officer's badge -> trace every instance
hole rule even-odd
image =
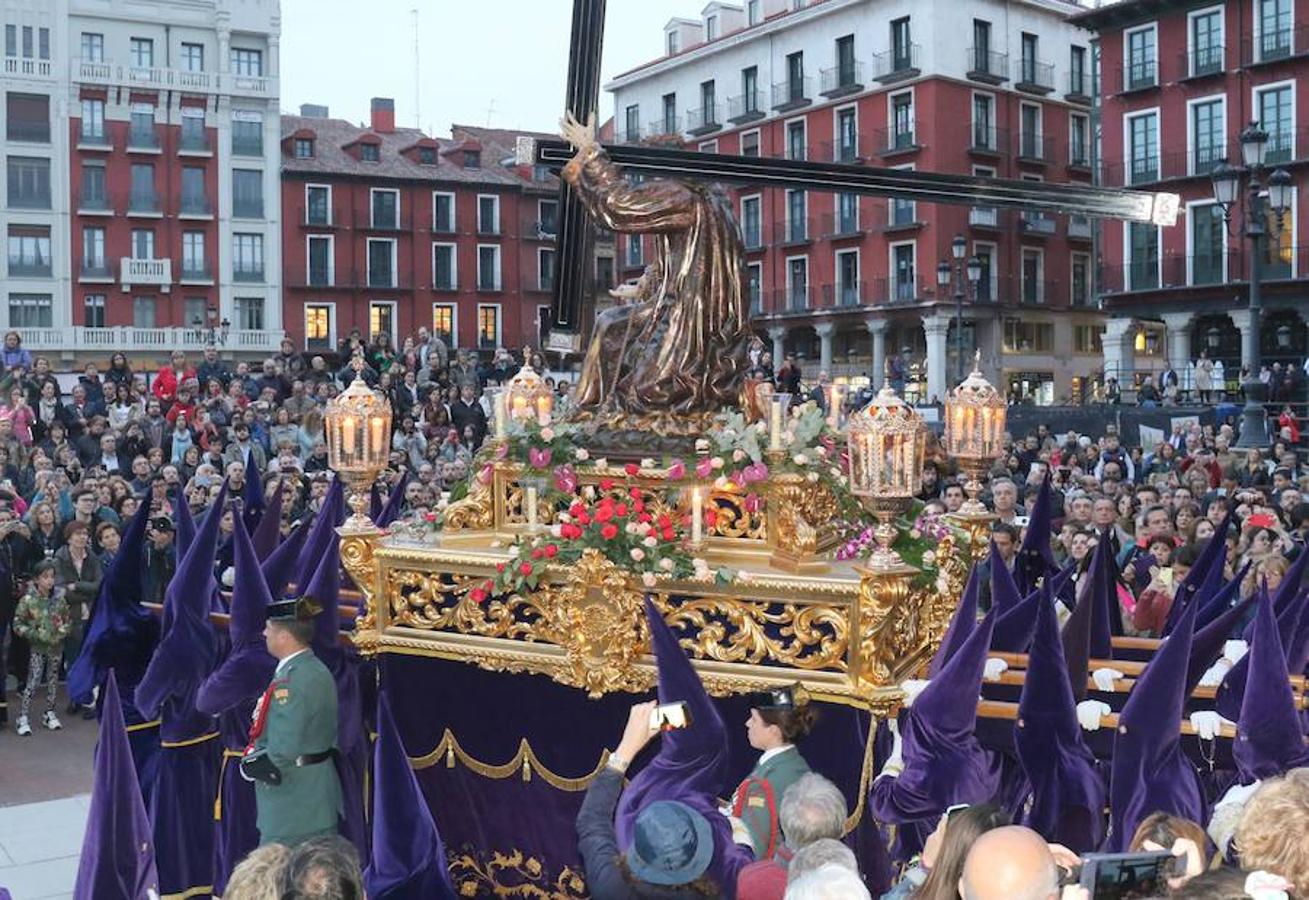
[[[279,688],[275,690],[273,695],[275,700],[281,704],[287,703],[289,699],[290,693],[288,688]]]

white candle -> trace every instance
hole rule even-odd
[[[384,418],[380,416],[372,417],[371,423],[372,441],[371,446],[375,454],[379,454],[385,457],[389,448],[387,444],[385,433],[385,422]]]
[[[691,537],[692,543],[698,545],[703,541],[703,498],[702,489],[698,486],[692,489],[692,508],[691,519],[692,528]]]
[[[548,395],[543,395],[537,398],[537,416],[539,424],[544,427],[549,425],[551,420],[552,406],[552,398]]]
[[[513,397],[513,405],[512,414],[515,419],[522,419],[528,411],[528,406],[527,399],[519,394]]]
[[[782,449],[782,423],[783,419],[781,402],[775,398],[771,403],[770,416],[770,450],[778,450]]]
[[[829,426],[834,430],[839,430],[841,422],[841,393],[839,385],[833,384],[829,386],[829,413],[828,420]]]
[[[494,392],[493,407],[495,434],[496,438],[503,439],[507,436],[507,415],[506,398],[504,389],[500,389]]]
[[[352,416],[345,416],[341,422],[341,443],[342,455],[348,457],[353,455],[355,451],[356,437],[356,423]]]
[[[537,523],[538,501],[537,489],[530,486],[526,488],[526,517],[529,529],[535,529]]]

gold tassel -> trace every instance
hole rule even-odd
[[[531,760],[525,756],[523,760],[522,778],[524,782],[531,782]]]

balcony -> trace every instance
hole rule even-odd
[[[90,260],[82,259],[78,279],[85,281],[113,282],[113,273],[107,260],[102,258]]]
[[[807,144],[803,141],[797,141],[794,143],[787,139],[782,147],[779,148],[778,157],[784,159],[796,161],[805,161],[809,158]]]
[[[524,277],[523,282],[523,290],[528,293],[553,293],[554,289],[554,281],[553,277],[539,275],[534,277],[529,275]]]
[[[998,86],[1008,80],[1008,54],[996,52],[983,47],[968,47],[966,53],[966,77],[971,80]]]
[[[22,328],[23,347],[41,351],[90,351],[101,355],[117,351],[142,352],[165,355],[175,349],[200,353],[209,342],[208,329],[180,328],[144,328],[124,327],[90,328],[76,326],[56,328]],[[234,330],[227,331],[224,349],[266,356],[279,348],[284,332],[280,330]]]
[[[233,199],[232,214],[233,218],[264,219],[264,204],[262,198],[253,198],[242,197]]]
[[[858,214],[849,213],[843,214],[837,213],[824,215],[822,221],[822,234],[829,239],[838,239],[862,236],[866,231],[860,226]]]
[[[1309,126],[1292,129],[1270,129],[1265,160],[1266,165],[1273,166],[1304,160],[1309,154]]]
[[[1160,157],[1156,154],[1132,159],[1127,165],[1127,185],[1137,185],[1155,182],[1160,179]]]
[[[207,129],[193,130],[188,130],[184,128],[180,135],[178,149],[179,155],[186,156],[212,156],[213,148],[210,134]]]
[[[969,226],[978,228],[995,229],[999,228],[999,210],[994,207],[972,207],[969,211]]]
[[[920,74],[919,63],[921,56],[921,46],[912,42],[907,46],[892,49],[873,55],[873,79],[884,85],[916,77]]]
[[[305,286],[310,287],[329,287],[334,286],[333,274],[330,266],[325,264],[321,265],[315,264],[309,264],[306,269],[306,275]]]
[[[737,96],[728,98],[728,123],[736,125],[742,124],[763,118],[766,114],[766,101],[763,91],[755,91]]]
[[[1243,40],[1241,46],[1241,64],[1248,67],[1278,62],[1309,54],[1309,25],[1302,24],[1295,26],[1266,31],[1255,40],[1247,39]]]
[[[774,244],[781,247],[796,246],[810,242],[813,238],[813,223],[811,217],[794,218],[784,222],[775,223],[774,230]]]
[[[763,237],[761,226],[757,219],[751,224],[742,224],[742,238],[744,247],[747,252],[752,252],[762,250],[766,246]]]
[[[73,199],[73,205],[79,214],[94,214],[107,215],[112,214],[113,211],[106,195],[101,192],[78,192]]]
[[[108,151],[112,149],[112,143],[106,131],[102,128],[98,131],[85,128],[85,120],[83,120],[83,128],[79,130],[76,148],[95,151]]]
[[[1019,134],[1018,160],[1025,163],[1044,164],[1051,162],[1054,158],[1054,142],[1053,137],[1028,132]]]
[[[923,281],[913,276],[903,276],[891,278],[881,277],[874,282],[873,298],[875,303],[886,305],[916,303],[927,295]]]
[[[687,111],[687,132],[690,136],[697,137],[719,130],[722,126],[717,105],[714,104]]]
[[[1211,45],[1192,48],[1179,54],[1178,70],[1179,80],[1198,79],[1222,74],[1225,69],[1225,47],[1221,45]]]
[[[120,259],[120,278],[123,291],[129,291],[136,286],[150,286],[159,287],[165,293],[169,292],[173,280],[171,259],[156,259],[124,257]]]
[[[478,236],[487,237],[494,237],[502,235],[501,224],[497,218],[493,219],[479,218],[476,231]]]
[[[162,216],[162,208],[160,196],[153,191],[132,191],[129,196],[128,214],[140,216]]]
[[[1090,218],[1085,216],[1072,215],[1068,218],[1067,235],[1069,239],[1091,240],[1093,236],[1092,224]]]
[[[924,224],[918,214],[918,204],[913,201],[893,198],[885,201],[883,205],[879,205],[879,211],[874,220],[881,223],[880,230],[884,233],[892,233],[919,230]]]
[[[131,127],[128,132],[126,148],[129,153],[161,153],[161,128],[157,125],[152,125],[148,127]]]
[[[498,293],[503,290],[502,281],[498,274],[493,277],[483,277],[480,273],[476,288],[479,293]]]
[[[1031,58],[1025,58],[1018,61],[1015,74],[1015,89],[1031,94],[1045,95],[1054,91],[1054,64]]]
[[[789,312],[793,313],[804,312],[812,308],[812,289],[808,286],[793,285],[789,287],[779,289],[773,292],[774,296],[773,311],[783,313]]]
[[[206,261],[202,260],[198,261],[183,259],[180,268],[179,284],[208,285],[214,283],[214,274],[212,269]]]
[[[24,121],[17,119],[9,119],[6,124],[6,136],[9,141],[14,142],[49,144],[51,140],[50,126],[48,121]]]
[[[1055,235],[1057,228],[1056,221],[1053,216],[1040,212],[1022,211],[1018,219],[1019,229],[1024,235],[1028,235],[1041,237]]]
[[[179,209],[181,217],[200,218],[212,218],[214,213],[212,205],[207,197],[182,195]]]
[[[8,273],[10,278],[47,278],[52,276],[52,264],[50,260],[15,259],[11,257],[8,262]]]
[[[853,61],[820,71],[820,83],[822,96],[829,99],[835,99],[862,91],[864,89],[863,64],[857,61]]]
[[[232,281],[242,283],[263,283],[265,279],[265,269],[262,263],[244,263],[233,261]],[[370,278],[370,286],[383,286],[372,284]]]
[[[1010,134],[1008,130],[976,124],[971,128],[969,152],[974,154],[990,156],[998,156],[1008,153],[1010,138]]]
[[[451,219],[433,221],[432,230],[433,235],[453,235],[457,234],[455,222]],[[339,221],[339,215],[333,221]]]
[[[1159,79],[1158,64],[1156,59],[1151,58],[1127,63],[1120,74],[1120,84],[1116,93],[1123,94],[1152,89],[1159,86]]]
[[[1023,305],[1045,305],[1059,296],[1059,282],[1053,279],[1032,278],[1024,277],[1021,281],[1021,289],[1019,295],[1019,302]]]
[[[822,158],[835,163],[848,164],[859,164],[865,162],[869,155],[866,141],[861,135],[857,137],[834,141],[825,141],[820,144],[820,150]]]
[[[8,202],[9,209],[36,210],[51,210],[51,194],[48,185],[32,185],[28,191],[24,192],[15,191],[11,181]]]
[[[672,136],[680,137],[682,130],[682,119],[678,116],[666,116],[647,125],[646,138],[658,138]]]
[[[523,223],[521,237],[527,240],[554,241],[557,235],[557,219],[542,220],[530,219]]]
[[[1091,78],[1090,73],[1070,71],[1067,75],[1067,88],[1064,98],[1067,102],[1088,106],[1092,104],[1091,87]]]
[[[52,62],[48,60],[13,57],[4,57],[4,73],[7,77],[19,79],[42,80],[47,80],[53,77]]]
[[[157,90],[176,90],[191,93],[226,94],[265,98],[278,97],[278,80],[271,77],[240,75],[230,73],[204,72],[154,67],[138,67],[110,62],[95,62],[73,59],[71,65],[72,80],[77,83],[110,86],[143,86]]]
[[[821,286],[823,306],[851,308],[867,305],[869,301],[868,287],[866,282],[862,281],[855,282],[844,282],[836,284],[825,284]]]
[[[772,95],[772,104],[775,112],[786,112],[809,105],[813,98],[811,79],[806,77],[800,77],[773,84]]]
[[[885,157],[900,154],[908,154],[921,150],[923,145],[920,139],[920,132],[917,121],[902,123],[892,128],[877,129],[874,133],[875,148],[878,155]]]

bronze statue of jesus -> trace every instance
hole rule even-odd
[[[703,183],[664,179],[635,184],[626,178],[596,141],[594,119],[582,125],[569,114],[561,123],[562,136],[578,149],[560,175],[573,186],[593,217],[615,232],[655,235],[655,255],[630,303],[606,311],[596,321],[577,389],[578,412],[600,424],[668,433],[699,433],[724,406],[739,404],[751,334],[748,300],[743,291],[743,244],[729,198],[720,189]]]

